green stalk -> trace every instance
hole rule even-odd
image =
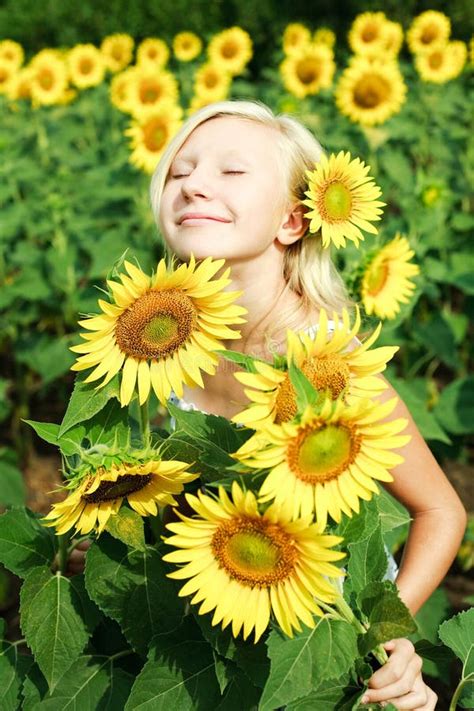
[[[67,567],[68,555],[68,550],[70,538],[69,533],[66,533],[58,536],[58,552],[57,556],[58,564],[58,570],[62,576],[64,575]]]
[[[149,411],[148,398],[140,407],[140,423],[142,438],[143,445],[145,449],[148,449],[150,445],[150,430]]]
[[[456,689],[450,703],[449,711],[456,711],[457,707],[457,703],[464,687],[468,683],[473,681],[473,677],[474,676],[470,675],[466,678],[461,680]]]
[[[354,626],[358,633],[366,634],[367,630],[365,626],[359,621],[348,604],[341,595],[336,601],[336,606],[343,618]],[[372,653],[379,663],[383,665],[388,661],[388,656],[382,645],[378,645],[372,650]]]

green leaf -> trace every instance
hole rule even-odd
[[[414,338],[426,348],[430,349],[436,357],[440,359],[447,365],[453,368],[459,368],[459,354],[458,356],[454,335],[447,321],[443,318],[441,314],[435,314],[426,322],[417,324],[417,328],[413,332]]]
[[[262,690],[250,683],[247,675],[238,668],[234,667],[230,671],[230,678],[223,694],[222,701],[216,706],[216,711],[258,711],[258,707],[261,691]]]
[[[202,440],[210,443],[214,445],[225,453],[230,454],[234,453],[249,436],[249,432],[243,433],[242,430],[225,418],[196,411],[185,411],[169,402],[168,408],[170,413],[176,422],[176,428],[177,432],[180,430],[198,440]]]
[[[166,575],[168,569],[162,561],[160,551],[149,545],[143,550],[130,550],[121,542],[104,533],[88,550],[86,561],[86,587],[90,596],[104,613],[118,622],[125,636],[133,648],[145,657],[149,642],[154,635],[167,631],[177,625],[183,614],[183,600],[178,597],[175,585]]]
[[[388,581],[383,582],[371,582],[358,596],[358,603],[369,624],[369,628],[367,634],[359,636],[359,652],[364,656],[380,644],[394,638],[406,636],[416,631],[416,624],[406,607],[399,597],[396,586]]]
[[[381,524],[379,523],[372,531],[368,537],[354,543],[348,543],[349,560],[347,570],[351,583],[352,590],[357,593],[363,590],[370,582],[382,580],[387,570],[387,559],[382,532]]]
[[[407,406],[416,424],[424,438],[430,440],[435,440],[450,444],[451,440],[444,429],[440,425],[434,414],[428,410],[428,394],[426,390],[426,381],[422,380],[423,386],[425,391],[422,397],[418,395],[415,385],[419,383],[421,379],[416,379],[414,381],[397,378],[390,374],[389,379],[395,389]]]
[[[314,406],[320,397],[318,392],[300,369],[293,363],[289,363],[288,372],[292,385],[295,391],[298,410],[299,413],[303,413],[308,405]]]
[[[358,703],[363,695],[364,689],[356,685],[353,681],[350,676],[346,674],[335,680],[324,681],[314,692],[289,704],[285,707],[286,711],[328,711],[333,709],[339,711],[352,711],[359,708]],[[369,711],[369,707],[360,707],[365,708]]]
[[[387,534],[396,529],[405,526],[409,524],[411,520],[408,510],[384,488],[380,488],[380,492],[378,496],[374,498],[378,514],[378,519],[380,520],[383,534]]]
[[[105,407],[92,417],[87,423],[85,430],[85,436],[89,441],[91,446],[100,445],[107,445],[111,447],[126,449],[130,446],[130,430],[128,420],[128,412],[127,408],[122,408],[117,400],[113,399],[107,403]],[[68,435],[72,431],[68,430]]]
[[[24,680],[22,690],[22,695],[23,699],[21,707],[22,711],[34,711],[37,705],[48,692],[48,684],[37,664],[35,663],[30,668]]]
[[[51,530],[41,525],[36,515],[27,509],[15,507],[0,516],[0,562],[12,572],[21,577],[25,577],[35,566],[51,565],[55,555],[57,547],[56,538]]]
[[[468,611],[461,612],[443,623],[439,629],[438,634],[441,641],[455,653],[463,663],[469,662],[469,664],[474,663],[474,658],[472,655],[474,647],[474,608],[470,608]],[[474,674],[474,665],[469,672]]]
[[[110,399],[114,397],[118,397],[118,375],[116,375],[108,384],[98,390],[93,383],[85,383],[77,377],[74,389],[72,394],[65,414],[59,430],[59,436],[63,437],[66,432],[77,424],[88,420],[102,410]]]
[[[81,445],[85,435],[85,426],[79,425],[69,430],[66,435],[59,437],[60,426],[53,423],[38,422],[30,420],[24,420],[25,423],[30,425],[41,438],[46,441],[59,447],[64,455],[69,456],[75,454],[81,453],[82,449]]]
[[[34,568],[24,581],[20,594],[21,626],[29,647],[32,651],[36,660],[48,683],[50,689],[54,689],[59,680],[81,653],[87,643],[90,633],[83,618],[85,603],[71,580],[59,574],[52,575],[48,567]]]
[[[122,505],[117,514],[110,517],[108,521],[105,529],[110,535],[124,543],[131,548],[145,550],[144,523],[143,518],[137,513],[131,509]]]
[[[140,708],[141,711],[168,711],[173,708],[182,711],[196,711],[196,709],[211,709],[216,707],[221,697],[219,686],[215,675],[213,654],[210,645],[201,638],[199,629],[192,618],[188,616],[179,627],[167,633],[160,634],[152,639],[146,664],[136,679],[124,711],[130,711]]]
[[[281,632],[272,631],[268,640],[268,651],[271,662],[270,676],[263,692],[260,709],[266,711],[291,702],[315,690],[323,681],[339,677],[351,667],[358,655],[355,628],[347,622],[324,617],[319,622],[315,628],[304,632],[291,639],[285,638]]]
[[[36,708],[46,711],[116,711],[124,709],[133,681],[134,677],[115,665],[113,658],[97,655],[83,655],[78,658],[59,681],[55,689],[46,695],[44,699]]]
[[[22,473],[14,464],[0,457],[0,506],[19,506],[25,503],[26,496],[26,490]]]
[[[31,655],[20,655],[18,652],[18,647],[5,640],[0,640],[0,679],[1,699],[0,706],[3,711],[16,711],[21,708],[20,701],[20,692],[23,680],[33,662]]]
[[[434,414],[440,424],[450,432],[457,435],[468,434],[474,432],[474,376],[470,376],[465,378],[454,381],[444,388],[434,409]]]
[[[235,363],[239,365],[248,372],[252,373],[256,373],[258,372],[254,365],[255,361],[263,362],[267,364],[267,362],[261,359],[256,358],[252,356],[241,353],[241,352],[229,350],[216,350],[216,354],[228,361]]]

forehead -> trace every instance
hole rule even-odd
[[[279,155],[278,137],[275,129],[252,120],[230,116],[222,116],[209,119],[195,128],[177,152],[174,159],[194,160],[202,153],[212,157],[242,158],[255,163],[277,163]]]

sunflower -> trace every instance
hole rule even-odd
[[[105,37],[100,46],[100,50],[104,58],[107,69],[114,73],[121,71],[131,62],[133,53],[134,44],[134,40],[130,35],[119,33]]]
[[[297,334],[289,329],[287,333],[287,365],[294,363],[304,374],[318,391],[324,391],[334,399],[347,394],[350,402],[353,396],[366,398],[376,396],[386,388],[384,381],[374,376],[384,370],[387,364],[399,347],[381,347],[369,350],[380,334],[380,323],[371,336],[351,350],[346,350],[353,342],[360,328],[361,322],[358,308],[352,329],[348,312],[343,308],[341,319],[334,313],[334,332],[329,329],[326,311],[321,308],[317,333],[315,338],[304,332]],[[279,424],[293,419],[297,413],[296,395],[287,370],[277,369],[267,364],[255,360],[256,373],[234,373],[235,378],[246,386],[245,393],[253,403],[243,411],[234,416],[232,420],[259,430],[272,423]]]
[[[105,74],[106,64],[104,57],[98,48],[91,44],[79,44],[70,50],[67,56],[67,61],[69,69],[69,73],[72,83],[79,88],[83,89],[96,86],[102,82]]]
[[[207,100],[206,103],[214,101],[219,101],[225,99],[228,95],[232,80],[231,74],[221,67],[210,62],[208,62],[198,68],[194,76],[194,91],[196,96]]]
[[[448,40],[451,30],[451,25],[450,20],[447,16],[440,12],[435,10],[427,10],[416,17],[413,21],[407,33],[407,43],[412,53],[416,54],[434,46],[440,44],[445,44]]]
[[[60,103],[68,87],[68,75],[66,66],[63,60],[59,59],[57,53],[50,52],[46,50],[37,55],[29,66],[31,73],[31,94],[33,105],[50,105]]]
[[[420,274],[419,266],[408,261],[415,255],[406,238],[397,234],[395,238],[386,245],[370,259],[364,271],[361,282],[361,295],[364,308],[367,314],[374,314],[378,317],[392,319],[400,310],[400,303],[408,303],[415,289],[415,285],[409,278]]]
[[[12,40],[7,39],[0,42],[0,61],[5,61],[12,65],[15,69],[19,69],[24,60],[24,50],[20,44]]]
[[[383,51],[385,55],[387,55],[392,58],[396,58],[400,50],[403,43],[403,29],[401,24],[387,20],[384,35]]]
[[[441,84],[456,78],[461,72],[465,64],[467,56],[467,46],[462,42],[458,41],[454,41],[443,45],[437,45],[415,56],[415,66],[422,80],[435,83]]]
[[[252,41],[249,34],[240,27],[235,26],[222,31],[213,36],[207,47],[208,56],[210,61],[233,75],[241,74],[252,57]]]
[[[311,32],[306,26],[300,23],[291,23],[285,27],[282,40],[284,53],[289,56],[299,51],[311,43]]]
[[[395,61],[370,60],[369,58],[356,58],[341,75],[336,91],[336,103],[341,113],[349,117],[352,121],[367,126],[383,123],[394,114],[399,112],[406,98],[406,86],[398,66]]]
[[[180,128],[183,111],[179,105],[168,102],[161,102],[159,106],[143,109],[124,134],[131,137],[131,146],[132,150],[130,161],[133,165],[149,174],[153,173],[162,154],[171,139]]]
[[[311,220],[309,231],[314,233],[321,229],[323,247],[327,248],[332,243],[338,248],[346,244],[345,239],[354,241],[357,247],[360,240],[364,239],[361,230],[376,234],[378,230],[370,223],[381,219],[382,207],[386,204],[377,200],[382,192],[368,173],[371,168],[358,158],[351,161],[350,153],[341,152],[337,155],[331,154],[329,158],[323,155],[313,171],[306,171],[309,190],[304,193],[309,198],[301,202],[312,209],[304,216]]]
[[[130,111],[134,117],[139,118],[143,111],[153,108],[157,108],[162,104],[176,103],[179,95],[178,83],[175,77],[172,73],[165,70],[154,70],[148,67],[139,67],[134,73],[127,90],[127,98]]]
[[[331,561],[340,560],[345,554],[330,548],[343,540],[339,537],[323,534],[321,528],[308,517],[291,521],[288,508],[271,506],[262,514],[258,510],[255,494],[250,491],[243,491],[234,480],[231,491],[232,500],[221,486],[217,499],[199,492],[197,496],[186,494],[186,500],[199,517],[190,518],[180,514],[181,522],[168,524],[167,528],[174,534],[163,541],[177,549],[163,556],[164,561],[184,564],[168,576],[179,580],[188,579],[178,594],[182,596],[192,595],[191,604],[200,603],[198,614],[205,614],[214,610],[212,625],[222,624],[222,630],[231,623],[233,636],[237,636],[242,629],[244,640],[254,631],[255,644],[268,627],[271,613],[285,633],[292,638],[294,629],[301,631],[300,621],[310,628],[315,626],[313,615],[324,615],[317,601],[332,604],[339,596],[329,578],[339,578],[343,573]]]
[[[113,302],[98,300],[103,313],[80,321],[80,325],[93,333],[80,334],[87,342],[70,348],[81,355],[71,369],[80,371],[95,368],[84,382],[93,382],[103,377],[101,388],[122,369],[120,397],[122,406],[129,404],[137,383],[140,405],[146,401],[152,386],[161,403],[166,404],[172,388],[179,398],[183,393],[182,383],[203,386],[200,369],[213,375],[219,358],[212,352],[223,348],[220,339],[240,339],[240,333],[229,328],[230,324],[244,323],[241,316],[247,310],[232,303],[242,292],[222,292],[231,282],[228,268],[219,279],[211,279],[223,267],[224,261],[207,258],[197,266],[192,255],[189,264],[182,264],[177,270],[168,272],[164,260],[159,262],[156,274],[150,277],[128,261],[123,262],[128,274],[120,274],[121,283],[110,280],[108,285],[113,295]]]
[[[379,491],[374,479],[389,482],[394,480],[388,470],[404,461],[403,457],[389,450],[405,445],[411,437],[399,435],[408,422],[402,418],[386,422],[382,422],[393,410],[398,400],[396,397],[382,404],[361,397],[348,406],[340,399],[333,401],[327,397],[318,408],[307,406],[299,421],[273,425],[264,431],[255,433],[233,456],[248,467],[271,470],[262,485],[259,494],[259,501],[263,503],[271,501],[280,506],[292,501],[293,517],[315,515],[318,523],[325,528],[328,515],[336,522],[340,522],[342,512],[351,517],[353,512],[359,513],[359,499],[369,500]]]
[[[202,41],[197,35],[191,32],[181,32],[174,37],[172,45],[175,57],[180,61],[187,62],[196,58],[202,52]]]
[[[10,84],[14,78],[18,73],[18,71],[13,64],[0,58],[0,94],[4,93],[8,93]]]
[[[291,93],[301,99],[307,96],[316,94],[322,89],[330,87],[336,67],[334,61],[332,50],[322,44],[311,44],[285,58],[280,66],[280,72],[285,88]]]
[[[137,49],[136,65],[150,69],[161,69],[165,67],[169,59],[170,51],[167,45],[163,40],[156,38],[145,38],[140,44]]]
[[[313,37],[313,44],[322,44],[326,46],[330,49],[334,48],[336,40],[336,36],[334,32],[330,29],[326,27],[321,27],[314,32]]]
[[[379,53],[383,52],[387,19],[383,12],[366,12],[357,16],[354,21],[349,32],[348,39],[349,44],[354,54]]]
[[[5,88],[5,92],[10,100],[31,99],[31,88],[32,74],[31,69],[25,67],[14,74]],[[0,64],[0,77],[1,75],[1,62]]]
[[[158,509],[167,505],[176,505],[177,501],[174,497],[183,491],[184,484],[197,478],[200,474],[194,474],[186,471],[190,464],[174,460],[166,461],[158,459],[150,459],[146,461],[121,462],[108,467],[103,466],[86,474],[77,486],[64,501],[54,505],[52,509],[43,520],[46,526],[55,526],[57,534],[63,534],[75,526],[77,533],[88,534],[94,529],[100,534],[104,529],[110,517],[118,512],[125,498],[130,507],[142,516],[156,515]]]
[[[110,85],[110,97],[112,104],[121,111],[127,113],[131,113],[130,98],[130,88],[136,81],[137,67],[131,67],[117,74],[112,79]]]

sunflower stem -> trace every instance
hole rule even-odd
[[[365,634],[367,630],[361,622],[357,618],[348,604],[345,600],[341,595],[336,600],[335,604],[339,612],[345,620],[352,624],[359,633]]]
[[[140,407],[140,423],[142,439],[143,445],[145,449],[148,449],[150,445],[150,430],[149,411],[148,398]]]
[[[58,571],[63,575],[65,574],[67,567],[68,557],[69,559],[68,551],[70,539],[69,533],[65,533],[58,536],[58,552],[57,556],[58,566]]]

